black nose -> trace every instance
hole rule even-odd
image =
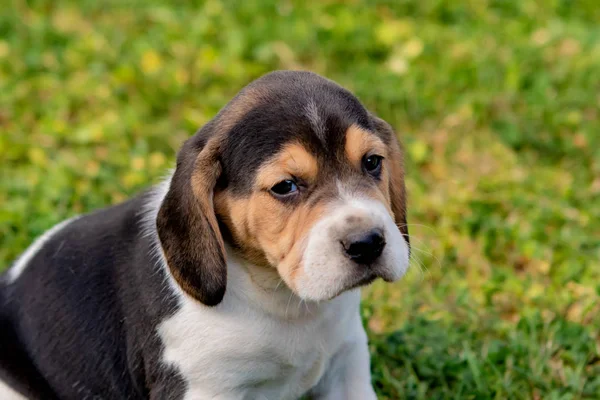
[[[371,264],[380,256],[386,244],[383,233],[380,229],[374,229],[369,232],[354,236],[349,237],[348,239],[342,242],[342,244],[347,255],[350,259],[360,264]]]

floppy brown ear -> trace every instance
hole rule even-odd
[[[185,292],[197,300],[209,306],[217,305],[222,301],[226,288],[227,274],[224,243],[219,228],[213,205],[214,188],[221,173],[221,167],[219,159],[219,150],[220,144],[217,138],[206,140],[198,134],[186,142],[178,154],[177,166],[171,181],[169,191],[164,199],[157,216],[157,231],[168,266],[173,277]]]
[[[391,207],[394,214],[396,224],[409,245],[409,236],[407,224],[406,193],[404,177],[404,167],[403,152],[399,141],[396,134],[393,129],[386,121],[372,114],[371,117],[376,129],[388,140],[388,144],[390,151],[389,157],[390,173],[390,191]]]

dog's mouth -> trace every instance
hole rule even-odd
[[[365,274],[362,274],[352,278],[347,285],[346,285],[337,293],[330,297],[330,300],[340,295],[345,292],[350,291],[357,288],[366,286],[370,284],[380,277],[375,271],[369,271]]]
[[[364,276],[353,283],[350,286],[348,290],[363,286],[366,286],[370,284],[378,278],[379,278],[379,276],[373,272],[369,272],[366,276]]]
[[[396,276],[394,276],[390,269],[384,267],[380,265],[372,265],[368,266],[360,266],[364,268],[361,274],[357,274],[349,278],[349,283],[343,291],[351,290],[359,287],[363,287],[368,285],[374,282],[375,280],[380,279],[389,283],[394,282],[399,278]]]

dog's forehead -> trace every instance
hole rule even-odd
[[[375,134],[368,112],[355,96],[345,89],[333,82],[312,73],[283,71],[269,74],[246,87],[226,108],[220,117],[223,123],[229,122],[230,128],[225,134],[222,158],[224,171],[232,187],[240,189],[251,187],[253,175],[264,162],[271,159],[287,145],[293,142],[302,146],[321,163],[325,163],[343,158],[346,133],[350,127],[354,126]]]

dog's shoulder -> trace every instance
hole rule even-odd
[[[145,375],[156,371],[145,360],[156,359],[161,346],[153,333],[155,324],[176,305],[164,291],[165,280],[152,255],[152,238],[144,232],[145,214],[151,193],[145,193],[124,203],[70,219],[58,224],[36,239],[3,277],[1,282],[3,325],[10,334],[12,346],[19,349],[20,371],[4,355],[0,361],[0,368],[4,373],[2,378],[17,388],[19,380],[30,383],[36,381],[33,377],[44,376],[60,397],[60,392],[68,393],[74,390],[84,397],[105,396],[109,386],[111,395],[129,398],[143,397],[148,380],[161,379]],[[39,390],[48,384],[39,381]],[[90,377],[89,382],[82,381],[79,377]],[[60,389],[62,384],[72,386]],[[46,390],[42,397],[49,398]],[[10,341],[5,338],[2,345]],[[123,379],[124,375],[133,379]]]
[[[94,286],[107,284],[111,273],[116,264],[128,262],[128,258],[132,257],[131,246],[137,239],[135,232],[136,209],[140,206],[142,198],[138,197],[127,202],[100,210],[93,213],[74,217],[59,223],[38,237],[16,261],[3,277],[3,284],[7,286],[8,296],[19,296],[21,292],[34,293],[41,289],[48,295],[47,290],[56,290],[54,298],[63,299],[83,289],[83,282],[94,282]],[[21,297],[18,303],[23,304]]]

